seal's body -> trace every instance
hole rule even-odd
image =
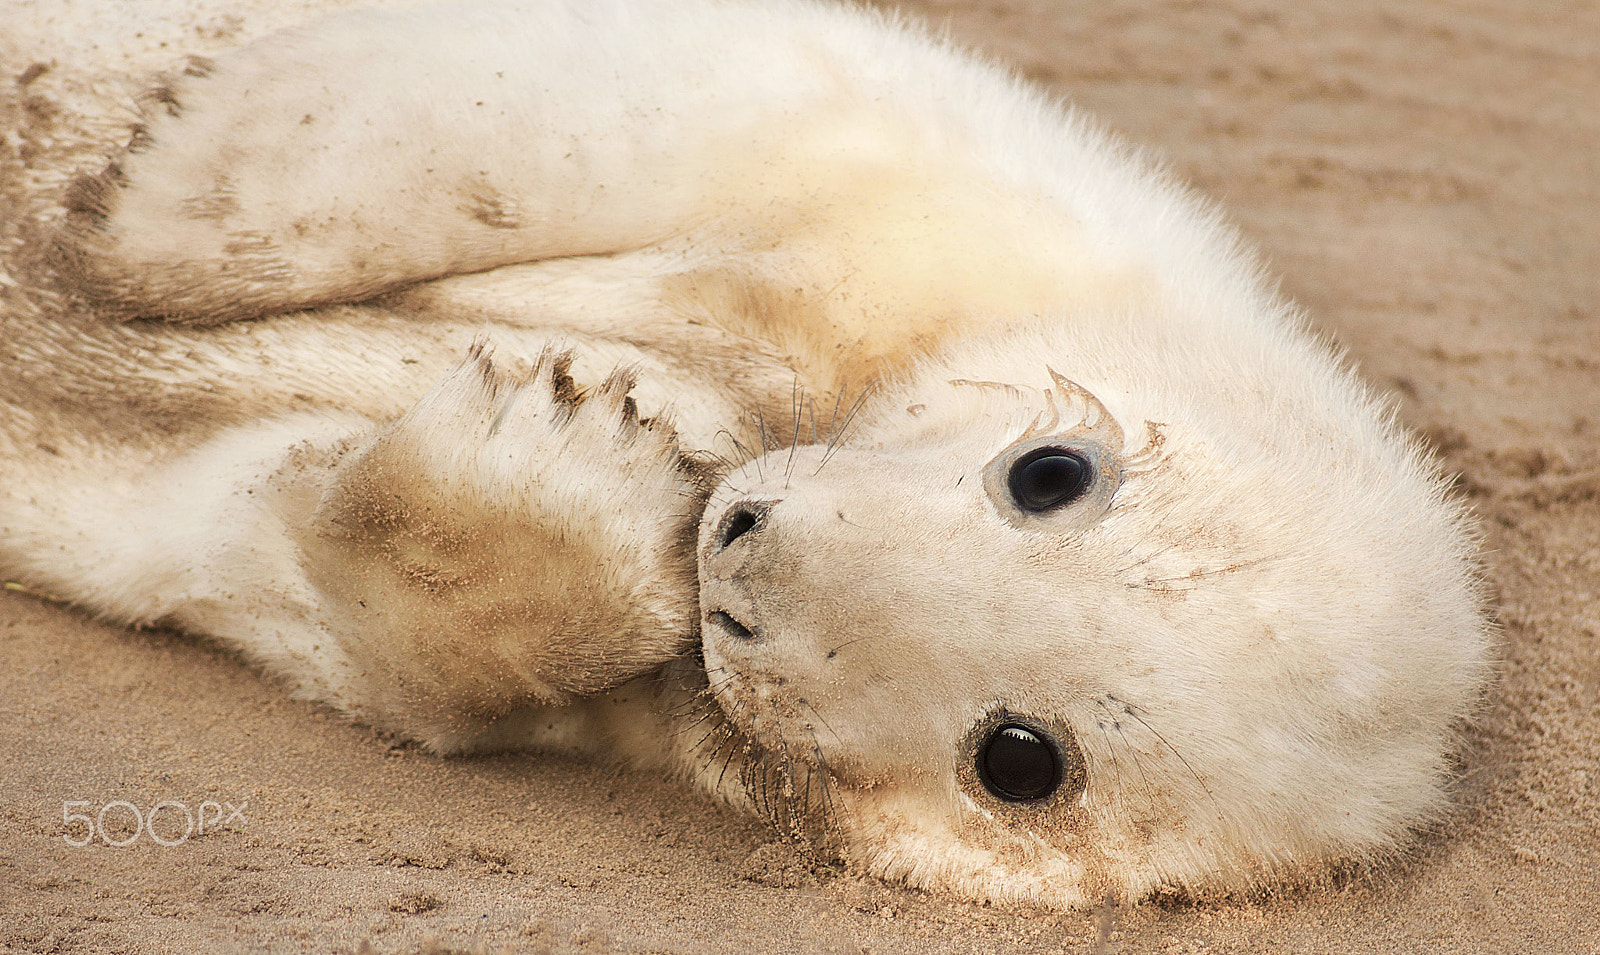
[[[0,570],[119,620],[168,624],[223,639],[313,697],[442,750],[596,745],[687,773],[868,872],[974,898],[1072,906],[1156,889],[1243,886],[1310,862],[1383,854],[1438,808],[1452,728],[1479,692],[1487,647],[1467,531],[1433,471],[1359,383],[1307,333],[1217,216],[1104,135],[994,68],[881,16],[800,2],[548,0],[341,14],[190,67],[156,93],[126,155],[64,194],[65,217],[31,291],[11,298],[0,364]]]

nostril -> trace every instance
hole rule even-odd
[[[726,517],[722,524],[720,536],[720,546],[725,547],[753,528],[756,523],[756,518],[749,510],[742,508]]]
[[[755,639],[755,634],[748,628],[724,611],[718,610],[708,614],[706,619],[708,623],[724,631],[740,641],[750,641]]]
[[[757,527],[771,506],[771,503],[760,503],[746,502],[731,508],[723,517],[717,529],[716,536],[718,550],[728,547],[745,534]]]

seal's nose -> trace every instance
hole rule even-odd
[[[703,639],[731,647],[759,642],[762,636],[757,605],[744,574],[751,563],[760,561],[762,530],[778,500],[743,499],[729,505],[710,527],[701,560],[701,593],[703,612]],[[747,542],[745,546],[734,547],[741,539]]]
[[[740,538],[761,526],[776,501],[741,501],[729,507],[724,513],[717,526],[712,538],[712,553],[720,552],[730,546]]]

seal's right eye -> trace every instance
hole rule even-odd
[[[1021,457],[1012,465],[1008,478],[1009,491],[1017,506],[1027,511],[1038,512],[1054,509],[1081,497],[1093,485],[1094,475],[1092,464],[1081,455],[1061,448],[1046,447],[1037,449]]]
[[[1062,780],[1061,767],[1054,748],[1033,729],[1009,722],[996,727],[978,748],[976,766],[980,780],[993,795],[1007,801],[1029,801],[1043,799],[1056,791]]]

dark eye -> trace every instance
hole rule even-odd
[[[1094,475],[1092,466],[1083,456],[1063,449],[1046,447],[1035,450],[1017,460],[1010,470],[1008,482],[1011,495],[1018,506],[1029,511],[1043,511],[1058,507],[1082,496],[1092,484]]]
[[[1061,783],[1061,768],[1054,748],[1038,732],[1014,723],[998,725],[979,746],[976,756],[976,767],[979,778],[987,789],[998,798],[1009,801],[1022,801],[1042,799],[1054,793]]]

